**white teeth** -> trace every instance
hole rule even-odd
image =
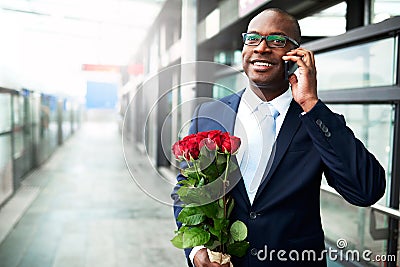
[[[272,64],[264,62],[255,62],[252,64],[259,66],[272,66]]]

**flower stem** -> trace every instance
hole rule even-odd
[[[223,194],[224,210],[224,218],[228,217],[227,216],[226,203],[227,202],[226,195],[226,186],[228,173],[230,157],[230,154],[227,154],[226,168],[225,171],[223,182]]]
[[[227,219],[227,203],[226,188],[228,173],[229,168],[230,154],[227,154],[227,158],[226,165],[223,182],[223,197],[224,215],[224,219]],[[226,253],[225,249],[225,244],[222,244],[221,252],[225,254]]]
[[[195,160],[194,165],[195,169],[198,181],[199,183],[200,179],[199,172],[200,172],[197,162]]]

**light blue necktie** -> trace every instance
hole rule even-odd
[[[246,189],[251,203],[253,203],[253,201],[264,174],[267,170],[266,169],[268,161],[271,156],[271,152],[275,141],[276,131],[276,119],[279,115],[279,113],[271,103],[264,102],[259,104],[253,112],[254,118],[258,123],[251,123],[251,127],[246,128],[247,138],[247,148],[244,152],[240,167]]]

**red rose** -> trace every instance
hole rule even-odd
[[[205,132],[200,132],[196,135],[198,136],[197,139],[199,143],[199,147],[200,149],[204,146],[205,146],[211,151],[218,149],[221,145],[221,141],[220,137],[221,131],[217,130],[213,130]]]
[[[172,147],[172,151],[174,155],[177,160],[182,160],[183,154],[183,149],[182,151],[180,145],[181,141],[177,141],[179,142],[174,143]]]
[[[204,137],[200,135],[196,135],[194,138],[197,143],[199,148],[200,148],[204,145],[201,144],[205,142],[204,141],[208,138],[206,137]]]
[[[201,147],[203,147],[204,145],[209,149],[207,150],[213,151],[217,149],[217,147],[216,143],[212,140],[208,138],[201,140],[200,148]]]
[[[180,141],[176,142],[172,147],[172,151],[175,156],[177,160],[196,160],[199,158],[201,147],[206,146],[210,151],[218,149],[224,153],[228,153],[232,154],[236,153],[241,143],[239,138],[231,135],[227,132],[223,133],[219,130],[212,130],[205,132],[200,132],[196,134],[192,134],[185,137]]]
[[[226,132],[222,134],[221,137],[222,144],[221,148],[222,152],[226,153],[230,153],[231,149],[231,147],[230,136],[228,132]]]
[[[208,138],[208,132],[199,132],[195,135],[198,137],[202,139],[204,139]]]
[[[214,142],[216,144],[217,148],[221,148],[222,143],[221,142],[221,136],[222,132],[219,130],[212,130],[208,132],[208,138]]]
[[[197,151],[199,150],[198,148],[198,144],[196,141],[196,135],[192,134],[183,138],[183,139],[175,143],[172,147],[172,151],[175,156],[177,160],[184,160],[182,159],[190,160],[190,157],[197,159],[199,154]]]
[[[233,154],[236,153],[239,147],[241,142],[239,138],[235,136],[231,136],[228,132],[226,132],[221,135],[222,143],[222,152],[227,153]]]
[[[239,138],[235,136],[230,136],[231,146],[231,154],[235,154],[238,150],[241,144],[241,142],[240,138]]]
[[[200,145],[198,141],[199,140],[198,136],[194,135],[192,135],[190,139],[187,141],[185,149],[188,153],[189,154],[184,157],[189,160],[191,159],[189,158],[193,158],[194,160],[198,159],[199,154],[200,152],[199,145]]]

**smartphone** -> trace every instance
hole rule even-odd
[[[292,61],[284,61],[285,67],[285,80],[288,80],[290,76],[290,75],[294,73],[298,67],[297,63],[296,63]]]

